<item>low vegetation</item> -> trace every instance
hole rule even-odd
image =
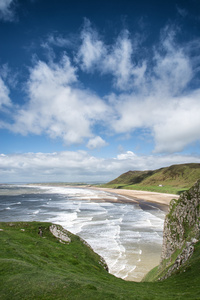
[[[173,199],[170,203],[169,212],[165,219],[163,237],[163,245],[162,249],[161,262],[159,267],[155,268],[148,273],[144,280],[150,281],[160,279],[164,279],[169,277],[181,267],[185,270],[185,269],[190,262],[195,250],[194,245],[199,241],[200,237],[200,180],[198,180],[189,190],[181,194],[178,200]],[[196,261],[198,267],[200,262]]]
[[[200,164],[195,163],[186,164],[174,165],[156,170],[150,171],[129,171],[121,175],[117,178],[102,186],[107,187],[121,189],[119,188],[126,189],[131,189],[149,191],[167,193],[175,194],[179,194],[184,191],[189,189],[200,177]]]
[[[196,244],[194,254],[187,264],[179,272],[168,279],[161,282],[127,282],[108,273],[103,266],[99,263],[101,258],[77,236],[69,233],[70,243],[63,244],[49,232],[50,223],[30,222],[19,222],[17,223],[0,223],[0,299],[16,300],[20,299],[75,299],[88,300],[99,299],[103,300],[110,299],[133,299],[138,300],[147,299],[200,299],[200,289],[199,291],[200,279],[199,267],[200,259],[200,243]],[[42,231],[42,237],[41,234],[40,227]]]

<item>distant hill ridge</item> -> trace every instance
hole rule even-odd
[[[154,170],[136,171],[129,171],[121,175],[117,178],[107,183],[108,184],[104,185],[108,187],[119,188],[140,189],[145,190],[165,192],[179,193],[191,187],[200,177],[200,163],[186,163],[188,164],[171,165],[171,166],[158,169]]]

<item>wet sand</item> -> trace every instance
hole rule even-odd
[[[149,210],[151,206],[159,208],[166,212],[168,211],[169,204],[172,199],[178,199],[179,195],[163,193],[135,190],[121,189],[105,188],[86,185],[69,185],[65,184],[59,185],[61,184],[55,184],[55,186],[59,186],[73,188],[83,188],[102,191],[106,191],[105,192],[115,196],[113,199],[105,197],[102,201],[109,202],[127,203],[132,204],[130,203],[135,203],[139,204],[141,208],[145,210],[145,208]],[[32,184],[30,185],[45,186],[51,186],[51,183],[47,184],[41,183],[43,184]],[[94,201],[97,199],[91,199]]]
[[[148,208],[148,209],[153,205],[154,207],[158,207],[164,211],[168,211],[169,204],[172,199],[178,199],[179,197],[178,195],[162,193],[135,190],[119,189],[105,188],[95,187],[89,187],[89,189],[93,189],[101,191],[103,191],[116,195],[116,200],[112,200],[113,202],[126,203],[138,203],[143,209]]]

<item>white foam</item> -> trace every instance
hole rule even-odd
[[[38,210],[28,213],[28,215],[35,215],[39,214],[40,210]]]
[[[124,276],[119,276],[123,279],[127,279],[131,274],[132,276],[132,274],[136,268],[136,265],[135,265],[131,268],[130,269],[127,273],[127,269],[126,271],[126,275]]]
[[[161,250],[163,223],[164,223],[163,212],[154,210],[150,211],[144,211],[136,204],[125,204],[104,202],[100,201],[104,198],[112,200],[118,198],[108,193],[80,188],[56,187],[33,187],[38,189],[40,193],[51,194],[55,194],[53,197],[45,196],[41,206],[42,197],[27,199],[23,203],[29,203],[28,212],[32,206],[31,218],[39,220],[53,222],[61,225],[72,233],[77,234],[87,241],[97,253],[104,257],[111,273],[119,277],[127,279],[132,279],[143,271],[138,271],[138,266],[146,253],[146,249],[156,244]]]

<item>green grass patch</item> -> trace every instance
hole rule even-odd
[[[148,299],[200,299],[200,292],[199,288],[200,282],[199,266],[200,262],[200,243],[196,246],[194,255],[188,263],[187,267],[175,276],[162,282],[127,282],[108,273],[99,263],[100,257],[82,242],[77,236],[70,233],[71,243],[67,244],[62,244],[50,233],[49,229],[50,223],[32,222],[19,222],[17,223],[0,223],[0,241],[0,299],[6,300],[31,299],[78,299],[82,300],[105,299],[133,299],[137,300]],[[38,233],[38,228],[42,226],[43,238]]]
[[[110,183],[103,185],[100,186],[102,187],[118,189],[126,189],[133,190],[148,191],[152,192],[165,193],[179,195],[184,191],[188,190],[188,188],[181,187],[167,186],[150,185],[146,186],[139,184],[130,185],[124,184],[108,184]]]
[[[102,187],[118,188],[133,189],[147,191],[166,193],[175,194],[179,194],[188,189],[200,178],[200,164],[195,163],[186,164],[174,165],[167,167],[151,171],[129,171],[121,175],[117,178],[113,180],[106,184],[102,185]]]

